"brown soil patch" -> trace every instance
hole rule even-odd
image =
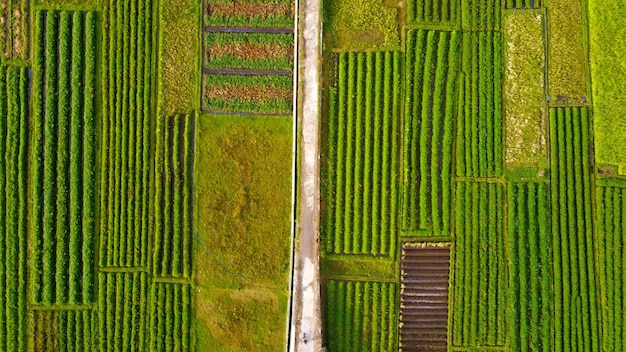
[[[210,15],[213,14],[219,14],[225,16],[260,17],[265,18],[271,16],[269,15],[292,16],[293,14],[293,7],[285,4],[265,3],[255,3],[236,1],[231,2],[233,3],[225,4],[206,4],[205,13]]]
[[[293,46],[281,45],[271,45],[247,43],[232,43],[234,44],[218,45],[210,45],[206,50],[206,55],[207,59],[214,57],[218,57],[226,55],[234,56],[243,59],[253,59],[257,60],[264,59],[276,59],[285,57],[292,58],[293,56]]]
[[[269,86],[252,86],[248,87],[244,86],[225,85],[223,86],[217,86],[209,87],[205,90],[204,94],[207,99],[234,100],[232,99],[259,101],[277,100],[288,99],[292,96],[292,90],[287,88],[280,88]]]

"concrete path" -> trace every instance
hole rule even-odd
[[[320,0],[301,0],[298,7],[299,25],[299,53],[298,57],[299,75],[299,110],[298,123],[300,127],[299,155],[301,159],[300,172],[300,215],[296,239],[295,268],[292,305],[292,315],[290,345],[290,351],[307,352],[318,352],[322,349],[319,268],[319,140],[320,91],[319,87],[320,65]]]

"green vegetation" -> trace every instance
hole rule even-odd
[[[550,157],[553,176],[551,180],[551,209],[560,209],[556,216],[552,216],[552,230],[554,277],[554,346],[556,351],[567,351],[577,349],[588,351],[599,351],[599,330],[594,259],[596,256],[594,246],[590,164],[590,118],[587,108],[550,108]]]
[[[398,317],[396,299],[398,295],[398,286],[394,283],[388,283],[352,281],[342,281],[328,280],[324,286],[324,309],[327,313],[326,320],[326,345],[329,351],[397,351],[397,321]]]
[[[503,187],[497,183],[473,182],[457,182],[455,192],[455,225],[456,247],[454,257],[454,298],[452,318],[452,342],[454,346],[472,347],[495,346],[504,346],[506,333],[505,329],[508,319],[505,315],[506,293],[506,270],[504,258],[505,246],[502,235],[504,230],[504,215],[501,209],[505,200]]]
[[[32,348],[36,351],[57,351],[61,352],[84,351],[93,351],[96,347],[96,319],[92,310],[68,310],[64,311],[50,310],[34,310],[31,314],[32,323],[30,333],[32,337]]]
[[[292,136],[291,118],[276,116],[253,117],[243,116],[226,116],[202,114],[198,118],[195,190],[197,209],[197,234],[194,238],[194,279],[198,300],[204,303],[197,305],[195,326],[198,350],[227,351],[279,351],[284,349],[287,306],[290,241],[291,148]]]
[[[507,163],[516,164],[547,165],[547,127],[545,101],[545,49],[543,44],[545,27],[542,11],[513,11],[506,11],[505,22],[505,75],[504,79],[505,119],[505,159]]]
[[[189,277],[191,272],[191,243],[193,228],[191,221],[193,205],[191,196],[192,190],[195,147],[195,115],[176,115],[171,118],[166,119],[159,130],[156,145],[157,153],[155,187],[156,185],[156,201],[154,221],[155,234],[152,241],[153,262],[152,267],[154,276]]]
[[[40,162],[32,166],[33,180],[33,206],[36,210],[32,227],[34,242],[31,276],[33,280],[31,299],[36,303],[53,304],[70,304],[91,303],[93,298],[93,252],[95,225],[95,134],[96,36],[96,18],[94,12],[49,12],[37,11],[35,23],[35,54],[33,80],[35,106],[33,113],[33,157]]]
[[[584,23],[583,1],[551,0],[547,9],[548,21],[547,32],[548,36],[547,41],[548,88],[553,104],[562,104],[567,103],[580,104],[588,97],[587,86],[587,64],[588,60],[584,37],[587,32],[583,29]]]
[[[326,45],[331,45],[336,49],[353,51],[369,49],[386,50],[394,50],[400,47],[398,16],[398,9],[388,6],[384,0],[335,0],[324,3],[325,31],[324,40],[328,41]]]
[[[456,126],[456,175],[462,177],[497,177],[502,175],[503,144],[502,77],[503,52],[502,43],[502,34],[495,32],[481,32],[477,33],[464,33],[461,60],[461,69],[464,75],[460,78],[458,97],[459,97],[458,118]]]
[[[28,102],[27,98],[28,72],[26,68],[0,66],[0,137],[3,143],[0,143],[0,208],[3,212],[0,218],[0,323],[0,350],[16,350],[25,348],[28,327],[27,318],[26,264],[27,238],[27,199],[26,194],[27,156]]]
[[[481,31],[500,30],[502,25],[502,0],[461,0],[461,26],[464,31]],[[536,3],[539,0],[535,0]]]
[[[595,154],[597,163],[619,165],[619,174],[626,175],[626,118],[626,97],[623,93],[623,83],[626,77],[626,68],[623,64],[623,54],[626,50],[626,42],[615,39],[626,37],[626,28],[625,24],[626,14],[626,4],[621,2],[588,0],[589,10],[589,56],[590,62],[594,116]]]
[[[606,351],[618,350],[624,343],[625,337],[623,331],[626,324],[623,301],[626,296],[626,286],[623,278],[626,268],[626,256],[624,252],[625,245],[623,233],[626,228],[626,188],[622,186],[604,186],[596,188],[596,197],[598,229],[598,250],[599,260],[600,294],[602,325],[602,348]]]
[[[397,138],[399,126],[399,96],[393,92],[400,86],[400,56],[398,52],[380,52],[358,53],[341,53],[338,58],[338,72],[337,87],[331,90],[328,138],[329,142],[328,158],[330,162],[324,176],[328,181],[324,191],[327,197],[325,212],[326,221],[322,231],[324,239],[323,246],[326,252],[337,254],[365,254],[386,256],[395,252],[396,242],[386,229],[396,227],[398,142]]]
[[[198,2],[193,0],[165,0],[160,2],[159,47],[159,85],[158,90],[160,98],[158,111],[163,116],[170,116],[177,113],[186,113],[200,109],[199,89],[201,82],[201,72],[199,68],[201,64],[201,40],[198,29],[198,23],[201,9]],[[147,1],[145,6],[150,7],[155,1]],[[152,33],[152,29],[148,26],[145,33]],[[150,59],[150,55],[146,52],[146,59]]]
[[[148,313],[147,309],[148,303],[148,274],[140,272],[130,272],[126,273],[99,273],[98,278],[99,282],[97,332],[99,337],[98,342],[98,347],[100,351],[118,350],[123,351],[144,351],[148,345]]]
[[[238,75],[219,75],[205,75],[203,84],[203,108],[212,111],[235,112],[288,114],[292,113],[293,81],[292,76]]]
[[[293,70],[293,34],[246,33],[205,33],[204,41],[205,49],[204,67],[210,69],[233,68],[241,68],[263,70],[285,70],[289,71]]]
[[[551,305],[552,296],[551,267],[551,255],[549,207],[549,188],[547,183],[513,183],[508,185],[508,194],[509,200],[507,238],[507,251],[509,259],[509,287],[507,308],[508,336],[512,351],[551,351],[551,322],[552,318]]]
[[[543,4],[543,0],[506,0],[505,5],[507,9],[538,9],[542,8]],[[553,6],[555,1],[550,0],[549,4],[551,8]]]
[[[148,309],[150,314],[149,329],[150,340],[148,349],[151,351],[189,351],[191,346],[191,290],[190,285],[165,283],[156,283],[152,282],[150,290],[150,305]]]
[[[3,23],[0,27],[0,57],[7,59],[27,60],[29,57],[30,41],[29,43],[30,31],[29,17],[30,13],[29,6],[30,1],[26,0],[2,0],[0,3],[0,23]]]
[[[148,267],[148,231],[149,183],[152,177],[150,173],[150,142],[152,106],[152,42],[149,36],[152,25],[150,1],[127,2],[124,6],[112,6],[106,5],[103,14],[103,27],[110,29],[102,34],[104,45],[102,67],[102,112],[101,139],[103,144],[100,171],[100,220],[99,265],[104,267],[117,266],[137,266]]]
[[[453,121],[456,102],[456,78],[458,74],[458,54],[460,38],[458,32],[420,31],[408,31],[406,59],[407,65],[405,86],[406,90],[403,149],[403,176],[402,230],[431,230],[433,235],[449,235],[450,219],[451,169]]]
[[[456,25],[459,11],[459,2],[455,0],[408,0],[406,6],[407,10],[407,21],[410,25],[414,23],[419,25],[422,24],[449,25],[454,26]]]

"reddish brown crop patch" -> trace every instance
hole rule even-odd
[[[292,16],[294,11],[293,6],[284,4],[268,3],[255,3],[236,1],[231,2],[233,3],[223,4],[207,4],[204,12],[210,15],[217,14],[224,16],[260,17],[265,18],[271,16]]]
[[[252,86],[230,85],[224,85],[222,86],[215,86],[207,87],[204,93],[205,98],[211,100],[216,99],[228,101],[237,99],[244,101],[248,100],[255,101],[265,101],[290,99],[292,94],[292,90],[288,88],[281,88],[269,86]]]

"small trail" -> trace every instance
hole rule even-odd
[[[262,75],[291,76],[293,72],[290,70],[268,70],[246,69],[231,69],[227,68],[217,69],[209,69],[205,68],[203,71],[204,74],[209,75],[221,74],[224,75],[243,75],[245,76]]]
[[[277,34],[293,34],[293,29],[289,28],[269,28],[247,27],[220,27],[206,26],[202,28],[204,32],[215,33],[254,33]]]

